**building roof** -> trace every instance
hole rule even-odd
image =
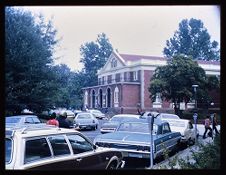
[[[154,56],[148,56],[142,55],[126,54],[119,54],[125,61],[125,62],[132,61],[130,62],[141,60],[139,59],[154,60],[166,61],[168,59],[164,57]],[[198,60],[196,61],[200,64],[208,64],[219,65],[220,63],[220,61],[210,61]]]
[[[161,60],[165,61],[167,59],[163,57],[151,56],[138,55],[124,54],[119,54],[126,62],[129,61],[137,61],[141,59],[154,60]]]

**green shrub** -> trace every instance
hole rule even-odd
[[[213,143],[209,143],[206,145],[199,145],[199,151],[197,152],[192,151],[192,157],[191,157],[194,161],[187,160],[181,159],[178,160],[179,165],[181,168],[182,169],[220,169],[220,136],[216,136]]]

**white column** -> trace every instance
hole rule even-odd
[[[141,97],[140,102],[141,100],[141,107],[143,110],[144,106],[144,70],[141,69],[141,84],[140,89]]]

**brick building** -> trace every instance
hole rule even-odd
[[[166,65],[166,58],[160,57],[146,56],[136,55],[120,54],[114,51],[113,51],[109,58],[104,67],[98,70],[98,86],[87,87],[83,88],[84,94],[84,106],[87,106],[89,108],[110,108],[114,110],[119,113],[136,113],[139,106],[143,111],[147,110],[158,109],[159,111],[164,110],[171,110],[174,106],[169,102],[163,101],[157,96],[155,102],[151,102],[150,95],[148,88],[150,85],[150,80],[157,66],[161,66]],[[220,63],[215,61],[198,61],[199,66],[200,66],[205,70],[207,75],[213,75],[220,76]],[[184,105],[185,109],[194,107],[194,103]],[[215,95],[217,100],[215,104],[219,103],[219,93],[216,97],[216,93]]]

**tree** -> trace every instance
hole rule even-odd
[[[57,92],[53,81],[55,80],[54,74],[49,71],[53,60],[52,55],[54,51],[54,45],[56,45],[58,41],[56,38],[56,31],[53,27],[50,20],[47,24],[44,20],[42,16],[33,16],[31,12],[6,6],[5,11],[5,76],[6,108],[6,112],[11,113],[17,113],[26,107],[35,112],[39,112],[51,105],[53,99],[51,97]]]
[[[173,37],[166,41],[166,46],[163,51],[163,53],[166,57],[171,58],[174,56],[178,54],[184,54],[188,56],[192,56],[194,59],[199,60],[220,60],[220,51],[218,48],[218,42],[215,41],[211,42],[210,40],[210,36],[202,21],[200,20],[195,19],[191,18],[189,21],[187,19],[181,20],[183,21],[179,24],[179,28],[180,29],[175,32]]]
[[[149,90],[152,100],[154,100],[157,93],[161,93],[161,97],[169,102],[171,100],[174,104],[175,113],[179,115],[179,106],[180,102],[188,103],[193,96],[194,95],[192,85],[195,84],[200,85],[197,92],[197,96],[201,99],[205,99],[202,97],[208,97],[208,90],[219,86],[219,82],[217,82],[217,79],[214,79],[217,83],[214,87],[213,84],[209,85],[209,79],[206,75],[205,70],[200,67],[197,62],[192,59],[191,57],[187,57],[183,55],[180,55],[168,60],[168,62],[166,66],[157,67],[151,80]]]
[[[90,86],[97,85],[97,70],[98,70],[104,66],[108,58],[113,50],[112,46],[109,41],[109,40],[106,35],[107,34],[101,33],[103,34],[99,34],[97,39],[96,42],[88,42],[83,45],[80,47],[80,51],[82,56],[81,61],[84,65],[84,69],[81,71],[85,74],[86,78],[86,82],[84,83],[84,87],[86,86]]]

